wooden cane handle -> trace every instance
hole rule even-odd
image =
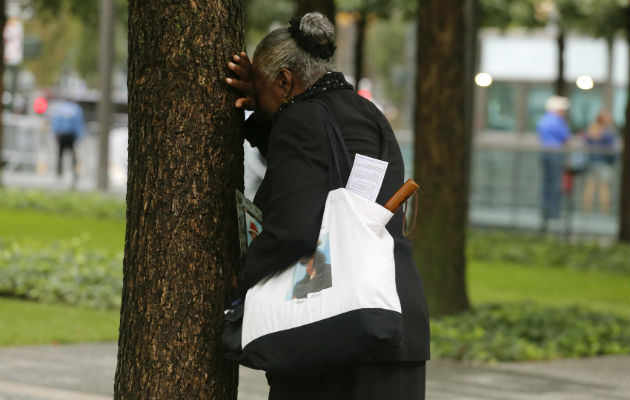
[[[384,207],[393,213],[395,213],[400,207],[415,191],[419,189],[419,185],[412,179],[410,177],[401,187],[386,203]]]

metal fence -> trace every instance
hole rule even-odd
[[[58,158],[58,146],[54,137],[51,132],[47,118],[36,115],[21,115],[7,113],[3,114],[3,138],[1,159],[5,162],[3,169],[4,174],[16,173],[22,178],[29,176],[36,176],[43,178],[52,176],[57,168]],[[89,121],[86,125],[86,134],[75,145],[78,163],[78,174],[82,179],[95,180],[98,164],[98,123]],[[124,181],[126,177],[126,146],[127,142],[126,119],[117,118],[116,122],[118,127],[114,128],[110,131],[110,183],[116,185],[124,187]],[[64,165],[63,171],[71,171],[71,165],[70,154],[66,153],[62,161]],[[42,182],[41,179],[34,182]]]
[[[530,134],[522,135],[484,133],[475,137],[471,162],[471,183],[469,217],[470,224],[475,226],[529,230],[540,230],[543,225],[541,207],[542,172],[540,158],[543,151],[538,145],[536,135]],[[548,230],[562,234],[577,235],[613,236],[617,234],[621,165],[620,146],[610,153],[616,156],[612,176],[609,183],[610,197],[609,212],[605,213],[601,208],[601,191],[594,190],[593,209],[588,212],[584,209],[586,184],[592,171],[587,170],[572,175],[572,187],[563,194],[561,218],[550,222]],[[3,157],[7,164],[4,171],[30,171],[34,174],[52,174],[57,162],[57,146],[44,118],[35,116],[4,115],[4,134]],[[78,143],[80,175],[95,177],[97,166],[97,125],[91,125],[85,138]],[[126,178],[126,127],[110,137],[110,165],[110,178],[120,174],[119,186],[124,189],[123,178]],[[397,134],[405,164],[406,177],[413,177],[413,143],[410,131],[399,131]],[[562,151],[567,159],[577,152],[588,153],[576,143]]]
[[[542,177],[541,154],[546,151],[539,146],[535,135],[527,135],[511,136],[503,134],[499,136],[489,134],[476,137],[473,146],[471,164],[471,190],[469,196],[469,221],[472,226],[538,231],[543,229],[542,206]],[[580,140],[575,138],[567,148],[557,151],[564,155],[566,168],[570,167],[571,161],[588,159],[588,155],[595,152],[614,156],[611,178],[608,183],[609,195],[608,211],[604,210],[601,185],[594,185],[595,177],[587,162],[583,170],[566,171],[563,177],[563,189],[560,218],[550,221],[546,227],[549,231],[564,235],[613,236],[617,234],[621,167],[621,150],[620,145],[612,150],[588,150],[580,145]],[[397,134],[406,167],[406,177],[413,175],[413,145],[408,133]],[[585,210],[584,205],[588,206],[589,200],[592,205],[591,210]],[[590,181],[588,189],[586,181]]]

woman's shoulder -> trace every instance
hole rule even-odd
[[[270,134],[270,150],[274,147],[290,147],[294,147],[307,148],[313,150],[318,149],[324,146],[326,142],[326,133],[323,122],[323,108],[315,102],[307,100],[291,105],[280,113],[277,117]]]
[[[309,125],[321,118],[323,108],[316,99],[306,99],[292,104],[278,114],[276,121],[274,126],[296,125]]]

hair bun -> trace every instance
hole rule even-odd
[[[333,25],[325,16],[318,12],[312,12],[304,15],[301,19],[299,28],[307,37],[312,38],[313,41],[319,44],[326,45],[330,43],[333,43],[335,34]]]
[[[288,29],[293,39],[297,42],[298,46],[313,56],[327,60],[332,57],[336,48],[333,42],[335,34],[333,25],[325,16],[318,12],[312,12],[304,15],[301,19],[293,18],[290,22]]]

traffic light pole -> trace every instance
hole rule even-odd
[[[99,158],[97,176],[97,186],[99,190],[106,191],[109,185],[108,179],[109,151],[109,134],[111,123],[112,101],[112,74],[113,52],[114,20],[114,9],[113,0],[100,0],[100,20],[99,55],[100,99],[98,107],[99,133]]]

